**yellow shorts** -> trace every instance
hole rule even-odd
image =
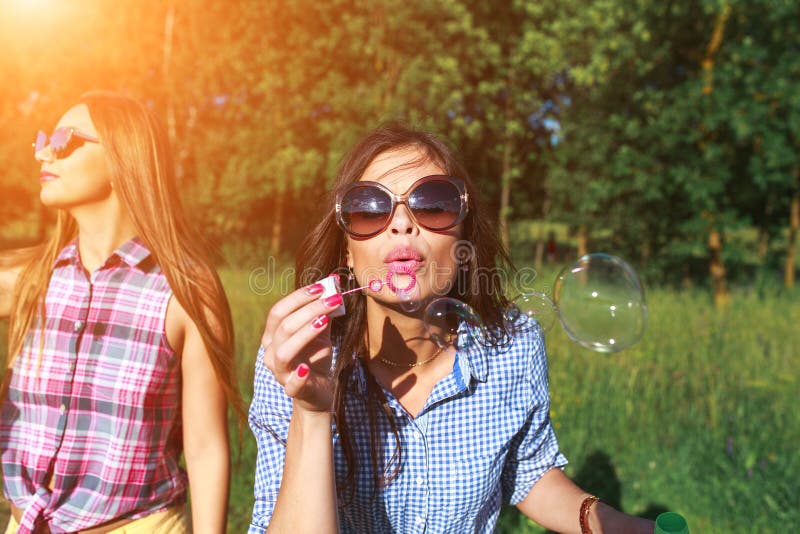
[[[188,534],[192,532],[191,523],[190,518],[185,505],[178,505],[163,511],[152,514],[132,521],[122,526],[109,531],[108,534]],[[13,516],[11,515],[5,534],[16,534],[18,525]]]

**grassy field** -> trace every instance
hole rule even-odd
[[[548,335],[553,419],[563,452],[571,460],[566,472],[588,490],[629,513],[652,516],[664,510],[676,510],[686,516],[693,533],[786,533],[786,525],[800,523],[800,453],[800,411],[796,409],[800,369],[800,310],[796,293],[764,296],[735,292],[729,310],[720,314],[711,308],[708,295],[698,290],[681,292],[654,289],[648,292],[649,322],[645,336],[637,346],[614,355],[602,355],[582,348],[568,340],[557,325]],[[282,291],[251,290],[249,270],[222,270],[234,315],[241,385],[248,401],[252,390],[253,362],[267,310]],[[246,532],[251,510],[255,446],[247,429],[234,463],[229,525],[229,533]],[[499,531],[511,533],[539,533],[544,531],[509,508],[502,514]]]
[[[730,309],[722,313],[714,312],[707,294],[697,290],[681,292],[654,289],[648,292],[649,322],[645,336],[637,346],[613,355],[596,354],[570,342],[557,325],[548,335],[553,418],[562,450],[571,461],[566,472],[583,486],[626,512],[655,517],[660,511],[671,510],[685,514],[693,533],[785,532],[785,525],[800,522],[800,483],[795,475],[800,472],[800,412],[796,407],[799,388],[800,310],[796,294],[761,297],[754,294],[734,293]],[[252,386],[252,365],[266,312],[277,295],[256,295],[248,286],[248,272],[224,271],[223,276],[234,312],[243,389],[249,396]],[[233,484],[230,532],[245,532],[252,501],[252,475],[255,463],[254,445],[247,435]],[[545,532],[509,508],[501,517],[501,532],[528,533]]]

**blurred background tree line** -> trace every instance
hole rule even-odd
[[[360,136],[385,121],[399,120],[443,134],[459,150],[508,243],[511,222],[532,220],[527,261],[542,263],[546,224],[559,223],[569,231],[575,252],[613,252],[634,263],[650,282],[707,284],[720,304],[725,302],[728,284],[772,277],[787,287],[794,285],[796,237],[800,219],[800,8],[798,0],[566,0],[487,2],[482,0],[282,1],[165,0],[111,1],[0,0],[0,169],[0,248],[29,243],[44,237],[53,218],[38,202],[38,173],[30,145],[37,129],[49,130],[81,93],[94,87],[118,90],[144,100],[165,118],[174,147],[185,204],[192,218],[234,263],[262,260],[268,254],[290,254],[320,214],[320,196],[329,189],[341,157]]]

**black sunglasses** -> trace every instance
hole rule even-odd
[[[51,150],[56,159],[68,156],[72,151],[84,142],[88,142],[99,143],[99,139],[83,133],[72,127],[62,127],[54,130],[48,141],[48,136],[44,131],[39,131],[33,145],[35,154],[44,149],[49,144]]]
[[[417,224],[429,230],[440,231],[452,228],[461,222],[468,212],[468,194],[464,183],[461,179],[445,175],[431,175],[418,179],[403,195],[396,195],[381,183],[369,181],[361,181],[353,183],[337,192],[335,209],[338,223],[343,230],[356,237],[371,237],[381,232],[389,225],[398,204],[405,204]]]

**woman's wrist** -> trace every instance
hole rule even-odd
[[[654,523],[646,519],[628,515],[615,509],[601,501],[590,507],[588,518],[592,534],[651,534],[654,529]]]
[[[295,399],[293,402],[293,416],[300,422],[304,424],[321,424],[323,423],[330,424],[332,417],[332,413],[328,410],[319,410],[302,401]]]

